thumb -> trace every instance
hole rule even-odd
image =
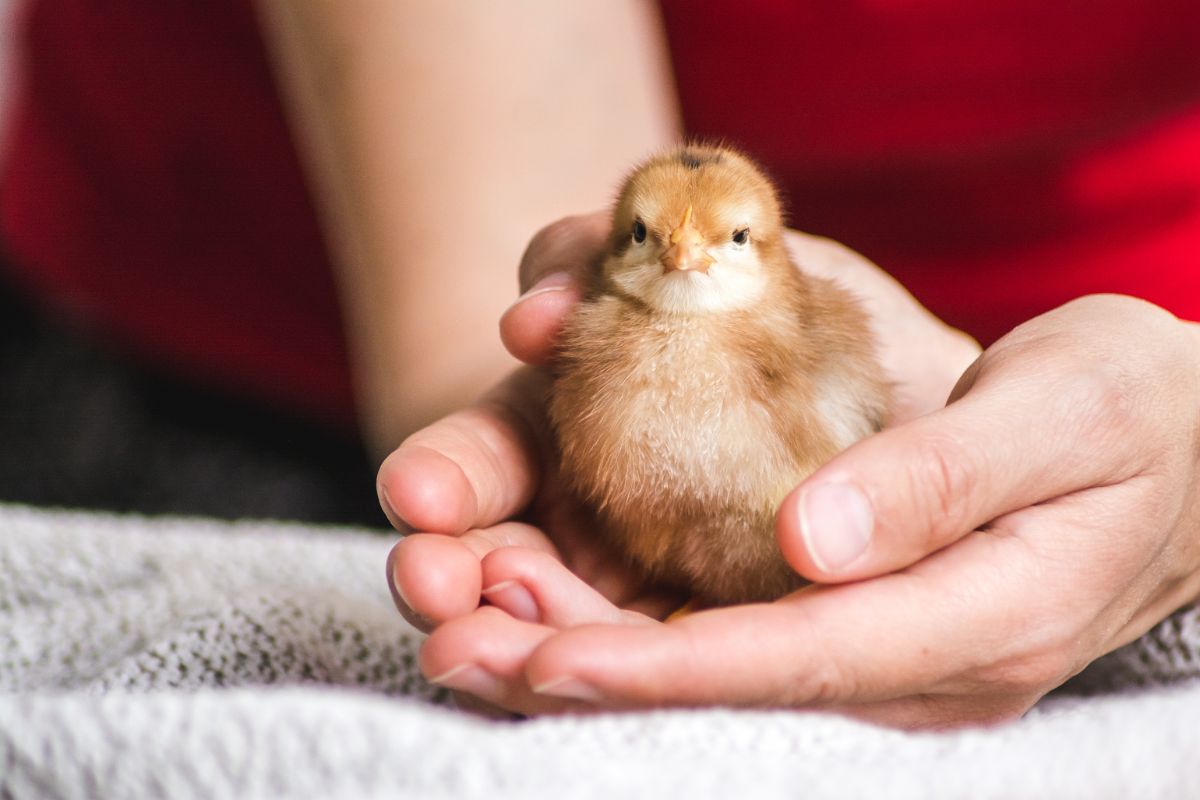
[[[591,214],[567,217],[544,228],[533,237],[522,259],[519,275],[522,294],[500,319],[500,337],[512,355],[528,364],[541,365],[551,360],[556,339],[563,322],[580,299],[586,270],[603,253],[611,227],[607,212],[596,212]]]
[[[1131,455],[1096,408],[1107,401],[1102,387],[1087,384],[1072,386],[1026,380],[1027,376],[986,374],[986,366],[961,380],[953,403],[940,410],[858,442],[813,474],[783,501],[775,524],[782,554],[799,573],[816,582],[838,582],[873,577],[909,566],[1000,516],[1082,488],[1127,477]]]

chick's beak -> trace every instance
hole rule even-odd
[[[670,247],[661,255],[661,261],[664,266],[664,272],[676,271],[696,271],[706,273],[715,260],[705,250],[702,236],[691,222],[693,208],[689,204],[680,223],[671,233],[669,237]]]

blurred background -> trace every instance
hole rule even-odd
[[[516,296],[516,266],[532,233],[562,215],[604,207],[628,166],[682,135],[730,142],[761,161],[783,189],[791,226],[838,239],[878,263],[939,317],[988,344],[1021,322],[1086,293],[1119,292],[1143,297],[1191,320],[1200,316],[1200,6],[1193,0],[1015,0],[845,3],[767,0],[531,0],[446,2],[275,0],[0,0],[0,127],[0,500],[42,505],[385,525],[373,488],[377,463],[412,431],[475,398],[514,366],[497,340],[496,321]]]
[[[0,172],[0,499],[48,506],[385,525],[373,487],[377,465],[407,434],[473,400],[515,366],[498,340],[497,320],[516,295],[516,267],[531,234],[564,213],[601,207],[627,165],[678,134],[656,7],[646,2],[590,3],[549,14],[544,2],[427,4],[373,0],[346,3],[270,0],[141,3],[86,0],[5,0],[3,136]]]
[[[0,501],[159,514],[281,518],[387,527],[374,494],[374,469],[352,421],[313,417],[263,402],[252,393],[221,389],[221,382],[200,380],[173,366],[171,360],[137,345],[126,326],[114,325],[72,302],[83,293],[71,274],[50,275],[53,286],[30,279],[30,273],[13,267],[11,250],[0,241],[0,429]],[[63,67],[73,61],[77,70],[96,63],[96,55],[70,51],[88,31],[86,11],[104,15],[113,9],[102,3],[40,3],[36,16],[18,0],[0,0],[0,120],[9,159],[13,158],[13,100],[22,77],[36,82],[29,91],[61,90],[61,105],[81,99],[74,93],[99,87],[104,77],[88,82]],[[10,181],[5,209],[8,224],[52,238],[88,230],[80,223],[68,228],[46,221],[67,210],[51,205],[79,192],[75,186],[39,187],[37,181],[55,173],[39,162],[40,174],[13,187],[10,175],[34,164],[5,162]],[[45,150],[19,141],[17,157],[39,160]],[[146,288],[132,279],[127,285],[118,281],[115,291],[135,296]],[[138,200],[116,194],[98,202],[129,207]],[[114,20],[107,33],[136,27],[136,19]],[[32,54],[20,50],[42,37],[46,49]],[[138,227],[149,237],[156,217],[149,215]],[[83,136],[101,136],[112,132],[94,124]],[[113,247],[102,242],[96,256],[111,259]],[[46,133],[39,122],[22,120],[37,136]],[[171,76],[148,74],[146,80],[162,80],[170,92]],[[116,68],[107,80],[127,80],[125,72]],[[36,226],[21,221],[21,214],[38,217]],[[106,46],[100,26],[95,50]],[[14,190],[22,193],[20,203],[12,200]],[[144,116],[165,114],[161,107]],[[54,295],[66,302],[46,303]],[[57,23],[64,29],[48,36]]]

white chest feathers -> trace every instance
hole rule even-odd
[[[745,363],[721,355],[720,346],[706,326],[699,325],[654,331],[610,355],[603,370],[593,375],[566,376],[580,389],[570,395],[585,407],[556,412],[568,470],[574,471],[584,490],[603,503],[623,497],[636,504],[668,503],[681,500],[719,506],[758,500],[765,487],[790,485],[795,469],[767,408],[751,396]]]

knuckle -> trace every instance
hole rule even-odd
[[[1078,450],[1081,457],[1092,458],[1096,452],[1106,452],[1114,455],[1145,444],[1148,430],[1139,430],[1143,425],[1143,414],[1139,413],[1131,384],[1132,377],[1116,365],[1093,362],[1069,371],[1062,376],[1050,406],[1067,431],[1073,429],[1083,447]],[[1123,466],[1128,462],[1122,457],[1108,459]]]
[[[1196,367],[1196,339],[1172,313],[1141,299],[1117,295],[1092,295],[1075,302],[1088,315],[1078,329],[1079,335],[1089,337],[1078,343],[1088,359],[1065,373],[1057,408],[1064,419],[1073,420],[1085,444],[1106,448],[1113,461],[1124,461],[1128,467],[1145,467],[1152,459],[1179,449],[1178,398],[1193,398],[1200,387],[1200,371]]]
[[[922,498],[923,507],[915,509],[928,523],[922,527],[930,533],[931,545],[939,544],[943,533],[956,529],[968,520],[973,495],[981,489],[982,473],[976,458],[960,439],[946,434],[924,437],[918,444],[914,470],[911,476],[913,497]]]
[[[765,700],[775,703],[782,697],[786,706],[832,706],[858,696],[861,688],[853,670],[844,665],[839,657],[815,655],[810,658],[801,657],[791,664],[777,686],[768,686],[764,683]],[[816,619],[804,617],[797,622],[803,628],[802,639],[813,643],[813,654],[832,654],[836,648],[821,645],[830,638]]]
[[[1124,376],[1113,366],[1101,363],[1092,363],[1068,372],[1060,389],[1060,402],[1065,406],[1064,410],[1071,411],[1084,420],[1090,427],[1105,430],[1128,421],[1130,408],[1130,397]]]
[[[802,702],[819,706],[835,704],[845,699],[856,695],[856,689],[847,674],[833,663],[829,662],[811,671],[804,679],[799,687]]]

